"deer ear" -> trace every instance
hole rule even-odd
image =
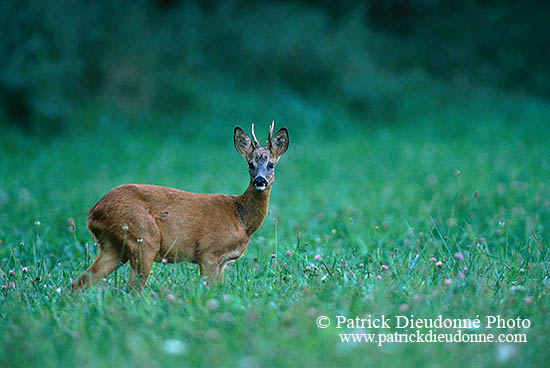
[[[234,144],[236,149],[240,154],[246,158],[250,156],[254,149],[252,142],[249,136],[239,127],[235,127],[234,132]]]
[[[287,151],[289,143],[289,138],[287,129],[283,127],[272,137],[268,143],[268,147],[270,152],[273,156],[278,157],[285,153]]]

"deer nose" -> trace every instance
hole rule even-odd
[[[267,187],[268,183],[266,179],[264,177],[260,176],[259,176],[254,179],[253,184],[256,187]]]

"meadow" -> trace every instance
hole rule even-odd
[[[80,111],[73,126],[54,136],[31,135],[13,126],[4,127],[0,155],[0,340],[0,367],[225,366],[229,367],[398,365],[419,366],[546,366],[549,360],[548,281],[550,258],[548,246],[550,213],[550,128],[547,123],[550,104],[536,99],[479,89],[462,91],[433,83],[391,112],[367,122],[332,104],[319,105],[283,94],[264,95],[232,90],[221,91],[214,110],[199,110],[180,119],[171,116],[121,113],[115,109],[97,107]],[[253,238],[244,256],[226,269],[224,284],[205,287],[196,266],[189,264],[155,264],[143,298],[126,290],[127,264],[76,300],[69,285],[93,260],[97,251],[85,227],[88,209],[109,189],[121,183],[153,183],[198,192],[242,193],[247,184],[246,162],[233,150],[232,129],[237,123],[247,130],[254,120],[258,137],[265,137],[270,119],[290,130],[290,148],[278,165],[267,219]],[[502,331],[527,333],[527,343],[387,343],[380,347],[371,343],[341,343],[334,323],[336,317],[412,315],[419,317],[483,318],[487,315],[530,319],[530,329]],[[327,316],[334,322],[327,330],[316,327],[318,316]]]
[[[547,5],[536,1],[323,1],[93,1],[4,1],[0,7],[0,58],[5,64],[0,70],[0,367],[281,367],[384,366],[455,367],[547,367],[550,362],[549,279],[550,257],[550,88]],[[262,143],[272,120],[289,129],[290,147],[277,165],[268,214],[242,258],[226,268],[224,283],[206,287],[195,264],[154,264],[143,298],[127,289],[128,265],[123,266],[78,298],[73,297],[70,283],[93,262],[98,250],[86,228],[87,211],[110,189],[124,183],[157,184],[195,192],[241,194],[248,184],[247,164],[233,146],[233,128],[238,124],[249,134],[252,121]],[[526,342],[482,343],[393,343],[341,342],[340,333],[403,333],[394,325],[398,315],[421,319],[480,319],[484,327],[462,333],[524,334]],[[389,329],[337,328],[338,316],[366,318],[383,316],[393,321]],[[486,329],[486,316],[530,320],[529,328]],[[316,326],[322,315],[331,319],[327,329]],[[438,328],[437,333],[457,333],[457,329]]]

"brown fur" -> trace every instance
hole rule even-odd
[[[101,246],[95,262],[73,283],[73,291],[88,287],[113,271],[119,266],[129,261],[131,266],[129,284],[140,289],[145,284],[154,261],[165,259],[170,262],[188,261],[200,265],[200,271],[209,281],[222,279],[224,267],[228,261],[239,258],[247,248],[250,238],[262,223],[267,213],[270,192],[273,179],[273,168],[266,176],[269,185],[263,190],[257,189],[253,184],[257,171],[249,169],[250,175],[249,185],[245,192],[238,196],[219,194],[197,194],[161,186],[129,184],[118,186],[107,193],[90,211],[88,218],[88,228]],[[288,134],[284,128],[277,133],[279,142],[272,139],[272,124],[268,141],[268,149],[259,147],[239,128],[235,128],[235,147],[249,162],[258,165],[267,165],[255,158],[260,157],[265,160],[266,154],[271,162],[275,163],[288,146]],[[281,131],[286,138],[281,141]]]

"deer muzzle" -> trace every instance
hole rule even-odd
[[[253,182],[254,187],[259,190],[264,190],[266,189],[268,185],[268,181],[262,176],[256,176]]]

